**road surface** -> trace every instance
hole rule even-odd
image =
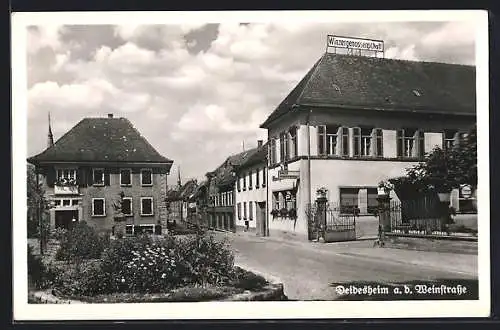
[[[217,233],[219,237],[226,237],[235,253],[236,263],[277,278],[284,284],[285,293],[291,300],[331,300],[337,298],[334,283],[340,283],[356,281],[366,281],[386,283],[397,283],[418,280],[453,279],[477,279],[477,256],[403,250],[373,247],[373,241],[363,241],[329,244],[305,242],[298,244],[293,242],[281,241],[258,237],[253,234],[227,234]]]

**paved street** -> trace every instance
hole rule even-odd
[[[220,237],[227,237],[235,251],[237,263],[246,267],[277,278],[284,283],[285,292],[290,299],[307,300],[330,300],[336,298],[332,283],[359,281],[372,281],[384,283],[404,282],[416,280],[449,279],[477,279],[477,255],[466,255],[403,250],[373,247],[373,240],[329,244],[305,242],[299,243],[257,237],[253,234],[246,233],[230,234],[216,233]]]

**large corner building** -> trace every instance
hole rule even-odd
[[[298,84],[270,115],[260,127],[268,130],[269,149],[268,162],[268,196],[267,223],[270,235],[289,234],[308,240],[308,223],[305,210],[315,201],[316,191],[321,188],[326,188],[328,201],[339,205],[340,209],[358,207],[360,216],[372,214],[377,205],[377,185],[381,180],[404,175],[404,170],[419,161],[436,146],[450,148],[476,121],[475,66],[399,60],[325,53],[313,66]],[[462,197],[458,191],[453,191],[451,204],[458,210],[469,210],[474,203]],[[282,209],[295,210],[296,218],[279,216]]]

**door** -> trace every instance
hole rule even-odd
[[[266,226],[266,203],[264,202],[258,202],[257,204],[258,208],[258,212],[256,212],[256,224],[257,234],[260,236],[266,236],[267,229]]]
[[[72,226],[74,222],[78,221],[78,210],[56,210],[55,213],[55,228],[61,228],[69,230]]]

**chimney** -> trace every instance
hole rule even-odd
[[[108,118],[113,118],[113,114],[111,113],[109,113],[108,116]]]
[[[258,140],[257,143],[257,145],[259,148],[262,147],[263,143],[263,140]]]

